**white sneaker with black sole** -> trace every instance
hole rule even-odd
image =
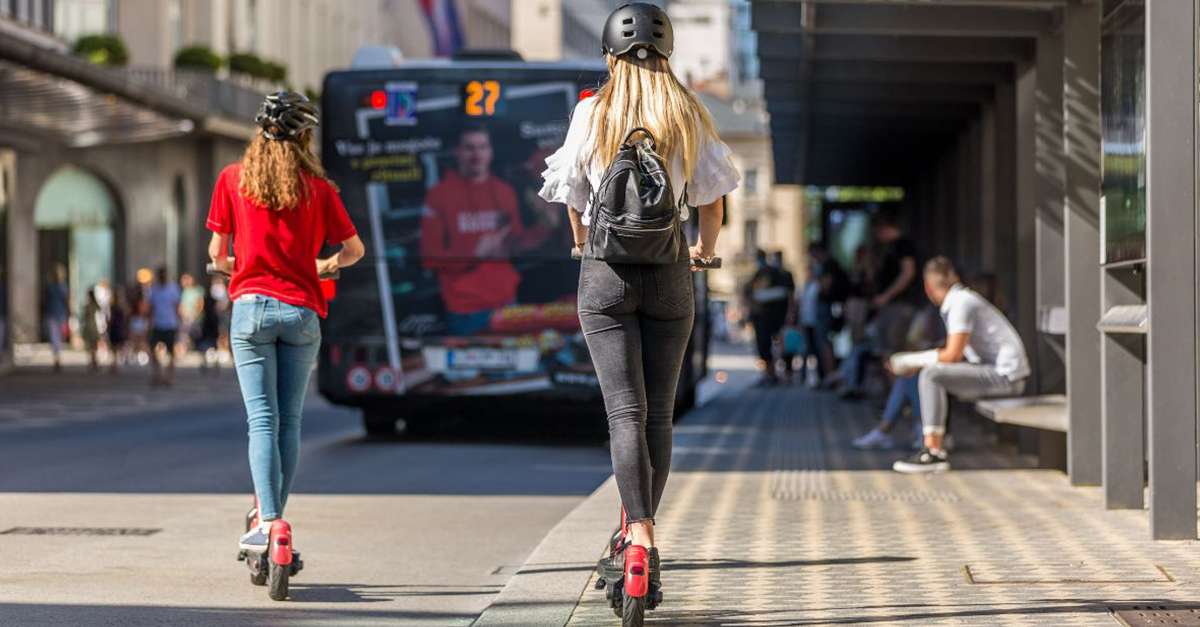
[[[239,538],[239,548],[249,551],[261,552],[265,552],[269,545],[269,529],[262,526],[256,526]]]
[[[950,470],[950,465],[945,451],[934,451],[924,448],[911,457],[894,462],[893,469],[898,472],[909,474],[921,474],[943,472]]]

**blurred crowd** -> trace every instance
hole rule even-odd
[[[108,280],[101,280],[87,289],[82,303],[72,303],[64,266],[58,265],[47,276],[42,295],[42,314],[45,336],[50,343],[55,372],[61,371],[61,354],[66,345],[87,351],[90,371],[99,371],[104,367],[114,374],[123,366],[152,366],[151,385],[169,385],[173,382],[175,360],[192,350],[200,354],[202,371],[216,373],[229,350],[228,335],[231,306],[224,278],[220,276],[209,277],[207,284],[201,284],[190,274],[182,273],[176,281],[171,279],[165,267],[154,272],[142,271],[133,285],[112,285]]]
[[[937,348],[945,342],[945,329],[937,307],[924,294],[921,272],[923,257],[892,213],[884,211],[874,217],[871,227],[871,241],[855,249],[852,266],[846,268],[820,243],[809,244],[803,283],[797,284],[779,252],[757,251],[755,273],[744,286],[740,306],[745,324],[751,329],[761,374],[757,386],[770,386],[796,383],[833,391],[845,399],[872,398],[882,403],[885,431],[902,416],[913,416],[914,440],[919,439],[920,420],[915,377],[897,377],[888,372],[884,364],[893,353]],[[983,276],[967,283],[999,308],[993,277]]]

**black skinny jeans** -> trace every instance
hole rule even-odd
[[[604,397],[609,425],[612,463],[621,499],[630,522],[653,520],[669,474],[671,454],[674,402],[683,359],[694,322],[694,301],[691,272],[687,262],[663,265],[611,264],[586,258],[582,263],[578,294],[580,320]]]

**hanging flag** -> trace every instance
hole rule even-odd
[[[434,51],[436,56],[451,56],[463,47],[463,37],[455,0],[419,0],[434,42]]]

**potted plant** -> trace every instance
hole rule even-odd
[[[174,67],[178,70],[191,70],[214,74],[221,68],[224,63],[223,59],[206,46],[194,45],[180,49],[174,59]]]
[[[77,39],[73,47],[74,54],[94,64],[113,67],[123,66],[128,63],[128,51],[123,41],[118,36],[111,34],[93,34],[81,36]]]

